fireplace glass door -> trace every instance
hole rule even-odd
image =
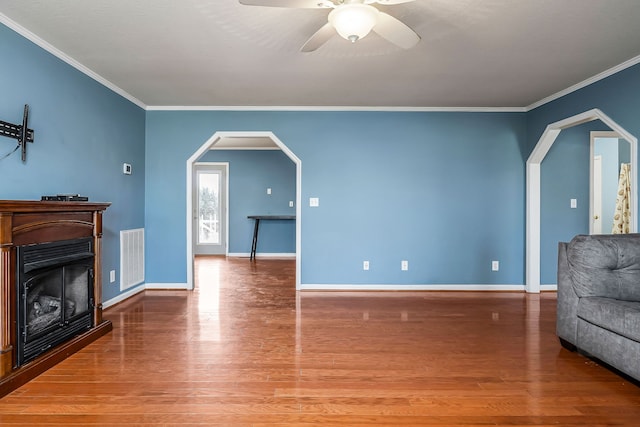
[[[18,294],[19,298],[18,315],[18,365],[24,364],[52,347],[61,343],[91,327],[93,318],[93,254],[85,249],[92,249],[90,240],[80,242],[76,241],[69,242],[68,246],[57,244],[34,245],[18,251],[18,261],[21,262]]]

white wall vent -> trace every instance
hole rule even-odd
[[[123,291],[144,282],[144,228],[139,229],[125,230],[120,231],[120,290]]]

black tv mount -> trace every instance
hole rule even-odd
[[[0,136],[4,136],[19,140],[18,141],[18,147],[21,147],[21,158],[24,163],[26,160],[26,150],[27,142],[34,143],[34,131],[27,126],[28,122],[29,106],[25,103],[22,126],[2,121],[0,121]]]

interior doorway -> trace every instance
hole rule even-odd
[[[635,164],[637,157],[637,139],[605,114],[600,109],[593,109],[548,125],[541,136],[526,162],[526,267],[525,288],[526,292],[539,293],[541,289],[540,284],[540,246],[541,186],[541,164],[551,147],[562,130],[593,121],[599,120],[630,143],[630,156],[634,163],[631,172],[631,182],[637,187],[637,168]],[[631,202],[632,216],[630,220],[632,233],[637,229],[637,197],[631,192]]]
[[[195,151],[186,163],[186,216],[186,255],[187,277],[187,289],[194,290],[194,258],[195,254],[194,235],[194,223],[192,216],[194,205],[194,200],[192,196],[194,189],[194,168],[200,158],[216,144],[226,145],[228,141],[235,139],[244,139],[264,141],[268,140],[281,150],[295,165],[296,172],[295,195],[295,210],[296,214],[295,229],[296,278],[295,283],[296,289],[300,290],[301,278],[301,223],[302,219],[301,198],[302,161],[272,132],[266,131],[264,132],[216,132]]]
[[[632,165],[632,169],[635,163],[631,157],[631,144],[623,138],[616,132],[606,131],[590,132],[590,193],[589,230],[590,234],[612,234],[618,206],[618,189],[620,181],[620,174],[623,169],[623,165]],[[632,192],[636,191],[635,184],[632,184]]]

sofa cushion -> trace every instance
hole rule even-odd
[[[598,297],[586,297],[580,299],[577,313],[578,317],[586,321],[623,336],[629,339],[640,342],[640,302],[622,301],[608,298]]]
[[[567,249],[567,259],[569,266],[570,274],[576,294],[580,297],[598,296],[630,301],[640,301],[640,234],[628,234],[626,235],[578,235],[569,242]]]

